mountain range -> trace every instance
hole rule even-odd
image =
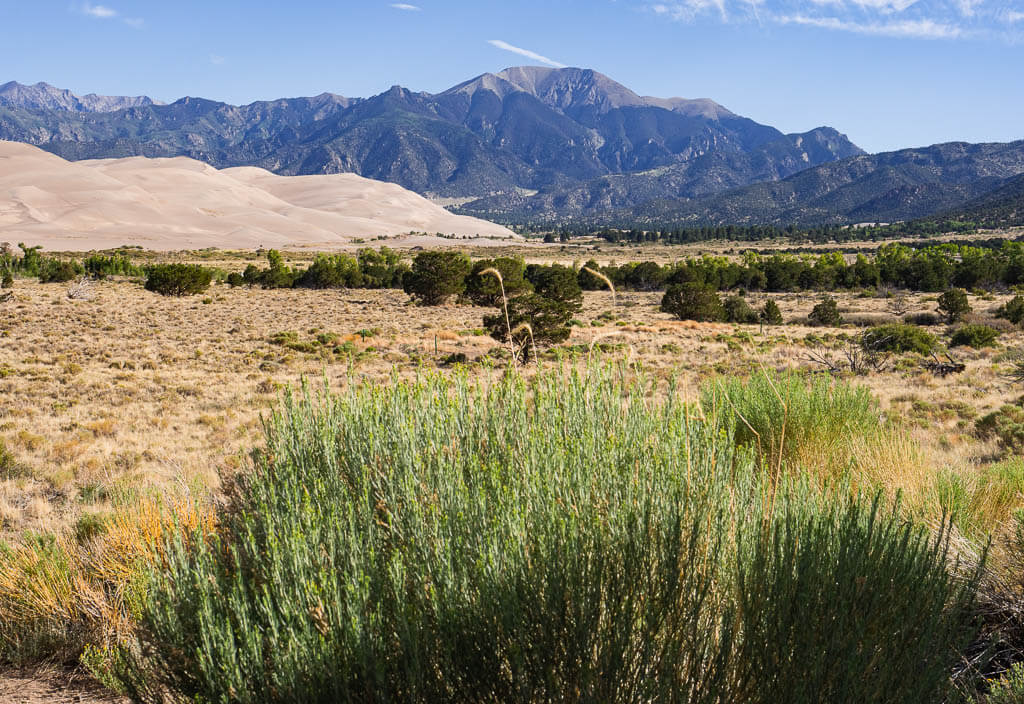
[[[835,128],[823,127],[791,135],[737,114],[709,99],[644,97],[592,69],[521,67],[477,77],[434,95],[396,86],[371,98],[349,98],[333,94],[233,105],[189,96],[166,105],[145,97],[78,96],[45,84],[0,86],[0,139],[31,143],[69,160],[139,156],[160,157],[187,156],[218,167],[256,166],[284,175],[351,173],[397,184],[456,207],[459,212],[507,222],[640,219],[709,223],[818,223],[907,219],[956,207],[997,188],[1024,170],[1024,144],[984,145],[951,144],[869,156]]]

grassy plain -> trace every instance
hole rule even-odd
[[[206,295],[167,299],[144,290],[140,283],[122,279],[93,282],[87,299],[70,300],[67,285],[17,279],[12,299],[0,305],[0,439],[7,451],[0,459],[0,538],[19,559],[23,575],[44,569],[36,543],[50,539],[71,563],[67,579],[40,579],[40,584],[65,586],[34,592],[24,609],[50,610],[74,620],[80,594],[95,588],[100,633],[84,633],[86,642],[115,638],[127,629],[137,606],[131,584],[116,590],[115,604],[104,585],[117,581],[123,563],[150,559],[171,514],[200,526],[220,496],[221,483],[245,464],[245,453],[264,442],[262,422],[286,389],[308,379],[339,391],[355,380],[385,381],[448,365],[454,355],[466,355],[470,377],[497,376],[505,366],[503,346],[482,332],[481,317],[494,311],[469,305],[413,306],[404,292],[392,290],[265,290],[214,285]],[[1016,351],[1024,347],[1024,332],[1007,328],[994,348],[949,350],[966,370],[944,378],[931,374],[916,355],[894,356],[884,370],[849,379],[875,397],[889,432],[883,441],[831,447],[804,442],[792,462],[839,473],[853,461],[872,484],[904,493],[909,507],[929,520],[952,513],[961,532],[977,546],[990,533],[1007,534],[1013,511],[1022,505],[1024,466],[975,434],[975,420],[1024,395],[1006,376]],[[867,325],[894,321],[890,292],[833,294],[849,324],[839,328],[808,327],[803,321],[821,296],[814,294],[748,294],[755,309],[769,297],[777,302],[787,323],[781,327],[679,321],[657,310],[662,293],[587,292],[568,341],[544,360],[549,365],[558,354],[625,360],[660,383],[675,378],[687,399],[697,400],[702,386],[715,377],[745,377],[762,370],[824,373],[821,358],[842,359],[847,343]],[[532,262],[672,260],[710,250],[706,247],[618,247],[598,243],[580,247],[552,246],[473,251],[474,256],[519,255]],[[174,255],[139,254],[140,259],[190,261],[238,272],[257,259],[254,253],[199,252]],[[976,319],[985,320],[1010,294],[970,296]],[[936,294],[907,294],[908,313],[935,312]],[[39,633],[37,648],[42,653],[68,634]],[[0,579],[0,598],[24,588]],[[721,254],[741,247],[723,244],[713,248]],[[945,325],[930,330],[943,337]]]

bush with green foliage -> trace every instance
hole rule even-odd
[[[418,254],[413,261],[412,269],[403,277],[403,289],[413,299],[423,305],[440,305],[453,296],[461,295],[465,290],[467,277],[471,270],[471,263],[468,256],[460,252],[444,251],[426,251]]]
[[[951,336],[950,343],[951,346],[967,346],[977,349],[994,346],[1000,333],[998,330],[983,324],[970,324],[962,326],[954,331]]]
[[[226,282],[230,287],[234,288],[245,285],[246,281],[243,275],[237,272],[232,272],[226,277]]]
[[[723,303],[726,321],[735,323],[746,324],[756,324],[759,320],[759,315],[749,304],[746,299],[738,295],[727,297]]]
[[[1016,295],[1013,299],[998,308],[996,312],[996,316],[1010,321],[1016,325],[1021,325],[1024,321],[1024,296]]]
[[[403,262],[400,253],[383,246],[378,250],[367,248],[360,249],[357,255],[359,268],[362,278],[362,286],[366,288],[378,289],[385,288],[401,288],[403,279],[409,268],[407,264]]]
[[[1024,700],[1024,663],[1016,663],[999,679],[990,681],[991,688],[985,699],[979,699],[979,704],[1021,704]]]
[[[526,269],[525,276],[532,286],[536,294],[551,300],[575,304],[582,302],[582,291],[579,284],[577,272],[573,268],[557,264],[547,265],[530,264]]]
[[[1003,406],[998,410],[984,416],[976,422],[976,432],[982,439],[995,439],[1005,452],[1015,454],[1024,454],[1024,408],[1008,404]]]
[[[338,289],[363,286],[363,278],[357,260],[345,254],[337,254],[331,255],[319,254],[307,270],[296,274],[293,278],[294,286],[302,288],[321,289]]]
[[[526,264],[521,258],[502,257],[495,259],[485,259],[475,262],[467,279],[465,297],[475,305],[485,307],[499,307],[503,306],[502,291],[510,299],[521,294],[532,292],[533,286],[525,278]],[[494,269],[501,273],[501,284],[493,274],[481,274],[488,269]]]
[[[840,327],[843,323],[843,319],[838,309],[836,301],[831,297],[827,297],[814,306],[808,318],[809,322],[813,325],[825,327]]]
[[[147,290],[168,296],[182,296],[193,295],[204,292],[208,289],[214,273],[209,269],[198,265],[178,264],[165,264],[153,265],[147,269],[147,278],[145,284]]]
[[[133,264],[130,258],[123,254],[116,253],[109,256],[94,254],[85,259],[83,263],[85,272],[96,279],[103,279],[109,276],[117,276],[136,277],[145,275],[144,269]]]
[[[292,288],[295,284],[297,273],[285,264],[283,257],[276,249],[267,251],[268,269],[259,272],[258,283],[263,289],[273,289]]]
[[[523,351],[524,358],[528,358],[534,344],[539,348],[547,347],[565,341],[571,334],[570,322],[579,309],[579,304],[551,299],[534,293],[517,296],[508,302],[508,322],[503,307],[497,313],[483,318],[484,327],[492,338],[501,342],[508,342],[510,329],[517,348]],[[529,330],[521,328],[525,324],[529,326]]]
[[[948,324],[952,324],[959,321],[968,313],[972,311],[966,291],[959,288],[952,288],[945,291],[938,299],[938,312],[944,316]]]
[[[41,259],[38,268],[38,275],[40,283],[65,283],[73,280],[81,276],[85,273],[84,269],[79,261],[69,260],[62,260],[47,257]]]
[[[864,332],[861,338],[862,346],[873,350],[897,353],[914,353],[925,355],[933,353],[938,346],[938,338],[918,326],[898,323],[893,323],[874,327]]]
[[[585,291],[601,291],[608,290],[608,284],[603,280],[592,272],[604,273],[603,269],[595,260],[591,259],[582,266],[577,273],[577,280],[581,289]]]
[[[724,320],[726,313],[716,289],[708,285],[695,282],[688,282],[680,284],[673,284],[668,287],[663,297],[660,308],[661,311],[673,315],[682,320],[692,320],[704,322],[716,322]]]
[[[13,274],[9,269],[5,269],[0,276],[0,288],[5,289],[9,289],[13,287]]]
[[[759,321],[767,325],[782,325],[784,322],[780,308],[774,300],[769,299],[765,302],[764,306],[758,315]]]
[[[475,384],[465,374],[431,375],[386,386],[351,383],[338,397],[290,396],[265,424],[266,442],[218,510],[216,534],[172,541],[148,589],[136,640],[119,650],[113,670],[135,702],[426,702],[534,704],[541,701],[684,704],[798,702],[925,704],[949,695],[949,672],[973,633],[970,621],[974,580],[950,576],[943,530],[936,539],[904,517],[838,491],[830,500],[769,478],[720,429],[734,425],[693,411],[677,393],[651,398],[649,379],[629,380],[619,369],[543,372],[528,381],[515,374]]]

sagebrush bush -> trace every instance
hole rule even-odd
[[[169,296],[183,296],[199,294],[206,291],[209,287],[213,277],[213,272],[209,269],[199,265],[179,264],[161,264],[148,267],[145,288],[150,291]]]
[[[529,381],[515,374],[474,384],[463,374],[352,386],[337,396],[291,395],[266,424],[266,448],[253,454],[251,471],[240,476],[221,510],[216,538],[168,544],[164,569],[155,573],[135,645],[120,650],[115,672],[135,701],[339,702],[717,702],[922,702],[940,700],[964,639],[973,581],[962,586],[949,579],[942,544],[902,519],[838,492],[832,502],[781,482],[769,485],[749,452],[736,448],[727,430],[735,425],[684,403],[674,389],[652,401],[649,380],[627,381],[622,370],[598,369],[582,372],[543,372]],[[818,695],[803,699],[772,697],[787,690]]]
[[[1003,406],[998,410],[984,416],[976,422],[976,431],[981,438],[988,439],[995,439],[1004,451],[1017,454],[1024,453],[1024,411],[1021,407],[1007,404]]]

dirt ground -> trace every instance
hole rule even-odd
[[[0,701],[4,704],[124,704],[127,700],[119,697],[111,696],[85,677],[53,672],[45,672],[26,674],[0,672]]]

